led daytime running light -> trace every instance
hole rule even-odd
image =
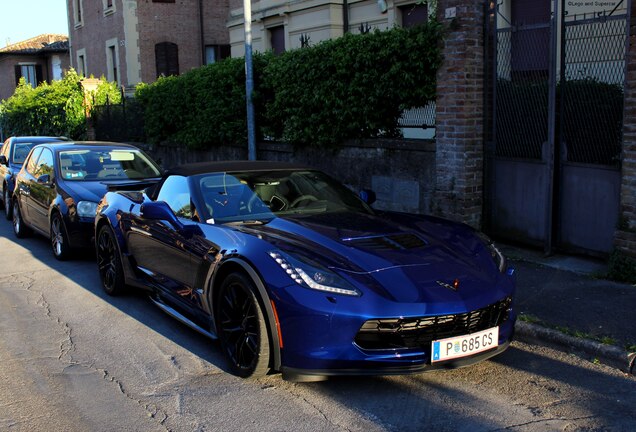
[[[292,279],[299,285],[305,285],[312,289],[338,294],[353,296],[359,296],[358,292],[354,290],[325,285],[317,282],[304,270],[299,267],[295,267],[288,262],[279,252],[269,252],[269,254]]]

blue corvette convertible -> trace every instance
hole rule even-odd
[[[128,285],[149,289],[152,300],[165,311],[204,334],[219,340],[232,372],[243,377],[259,377],[271,371],[281,371],[285,380],[314,381],[334,375],[377,374],[399,374],[470,365],[503,352],[512,340],[516,315],[513,308],[514,276],[498,249],[483,235],[465,225],[431,217],[373,210],[369,205],[373,195],[369,190],[362,194],[364,200],[327,175],[305,167],[272,162],[215,162],[186,165],[167,171],[161,180],[144,191],[111,191],[100,201],[95,222],[97,260],[103,288],[111,295],[124,293]]]

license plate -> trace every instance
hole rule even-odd
[[[432,342],[432,351],[431,362],[437,362],[457,358],[468,356],[491,349],[498,346],[498,327],[495,327],[468,335],[458,336],[437,340]]]

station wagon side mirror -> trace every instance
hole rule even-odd
[[[8,166],[8,161],[5,155],[0,155],[0,164],[3,165]]]
[[[51,186],[52,184],[51,176],[48,174],[44,174],[40,176],[36,180],[38,184],[46,186]]]
[[[376,201],[376,195],[374,191],[369,189],[364,189],[359,192],[359,196],[361,200],[365,202],[366,204],[371,205]]]

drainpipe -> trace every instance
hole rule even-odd
[[[199,5],[199,14],[200,36],[201,49],[202,61],[201,65],[205,65],[206,59],[205,41],[204,36],[204,27],[203,4],[203,0],[199,0],[198,7]]]
[[[348,3],[348,0],[343,0],[343,34],[344,34],[348,33],[349,25]]]

